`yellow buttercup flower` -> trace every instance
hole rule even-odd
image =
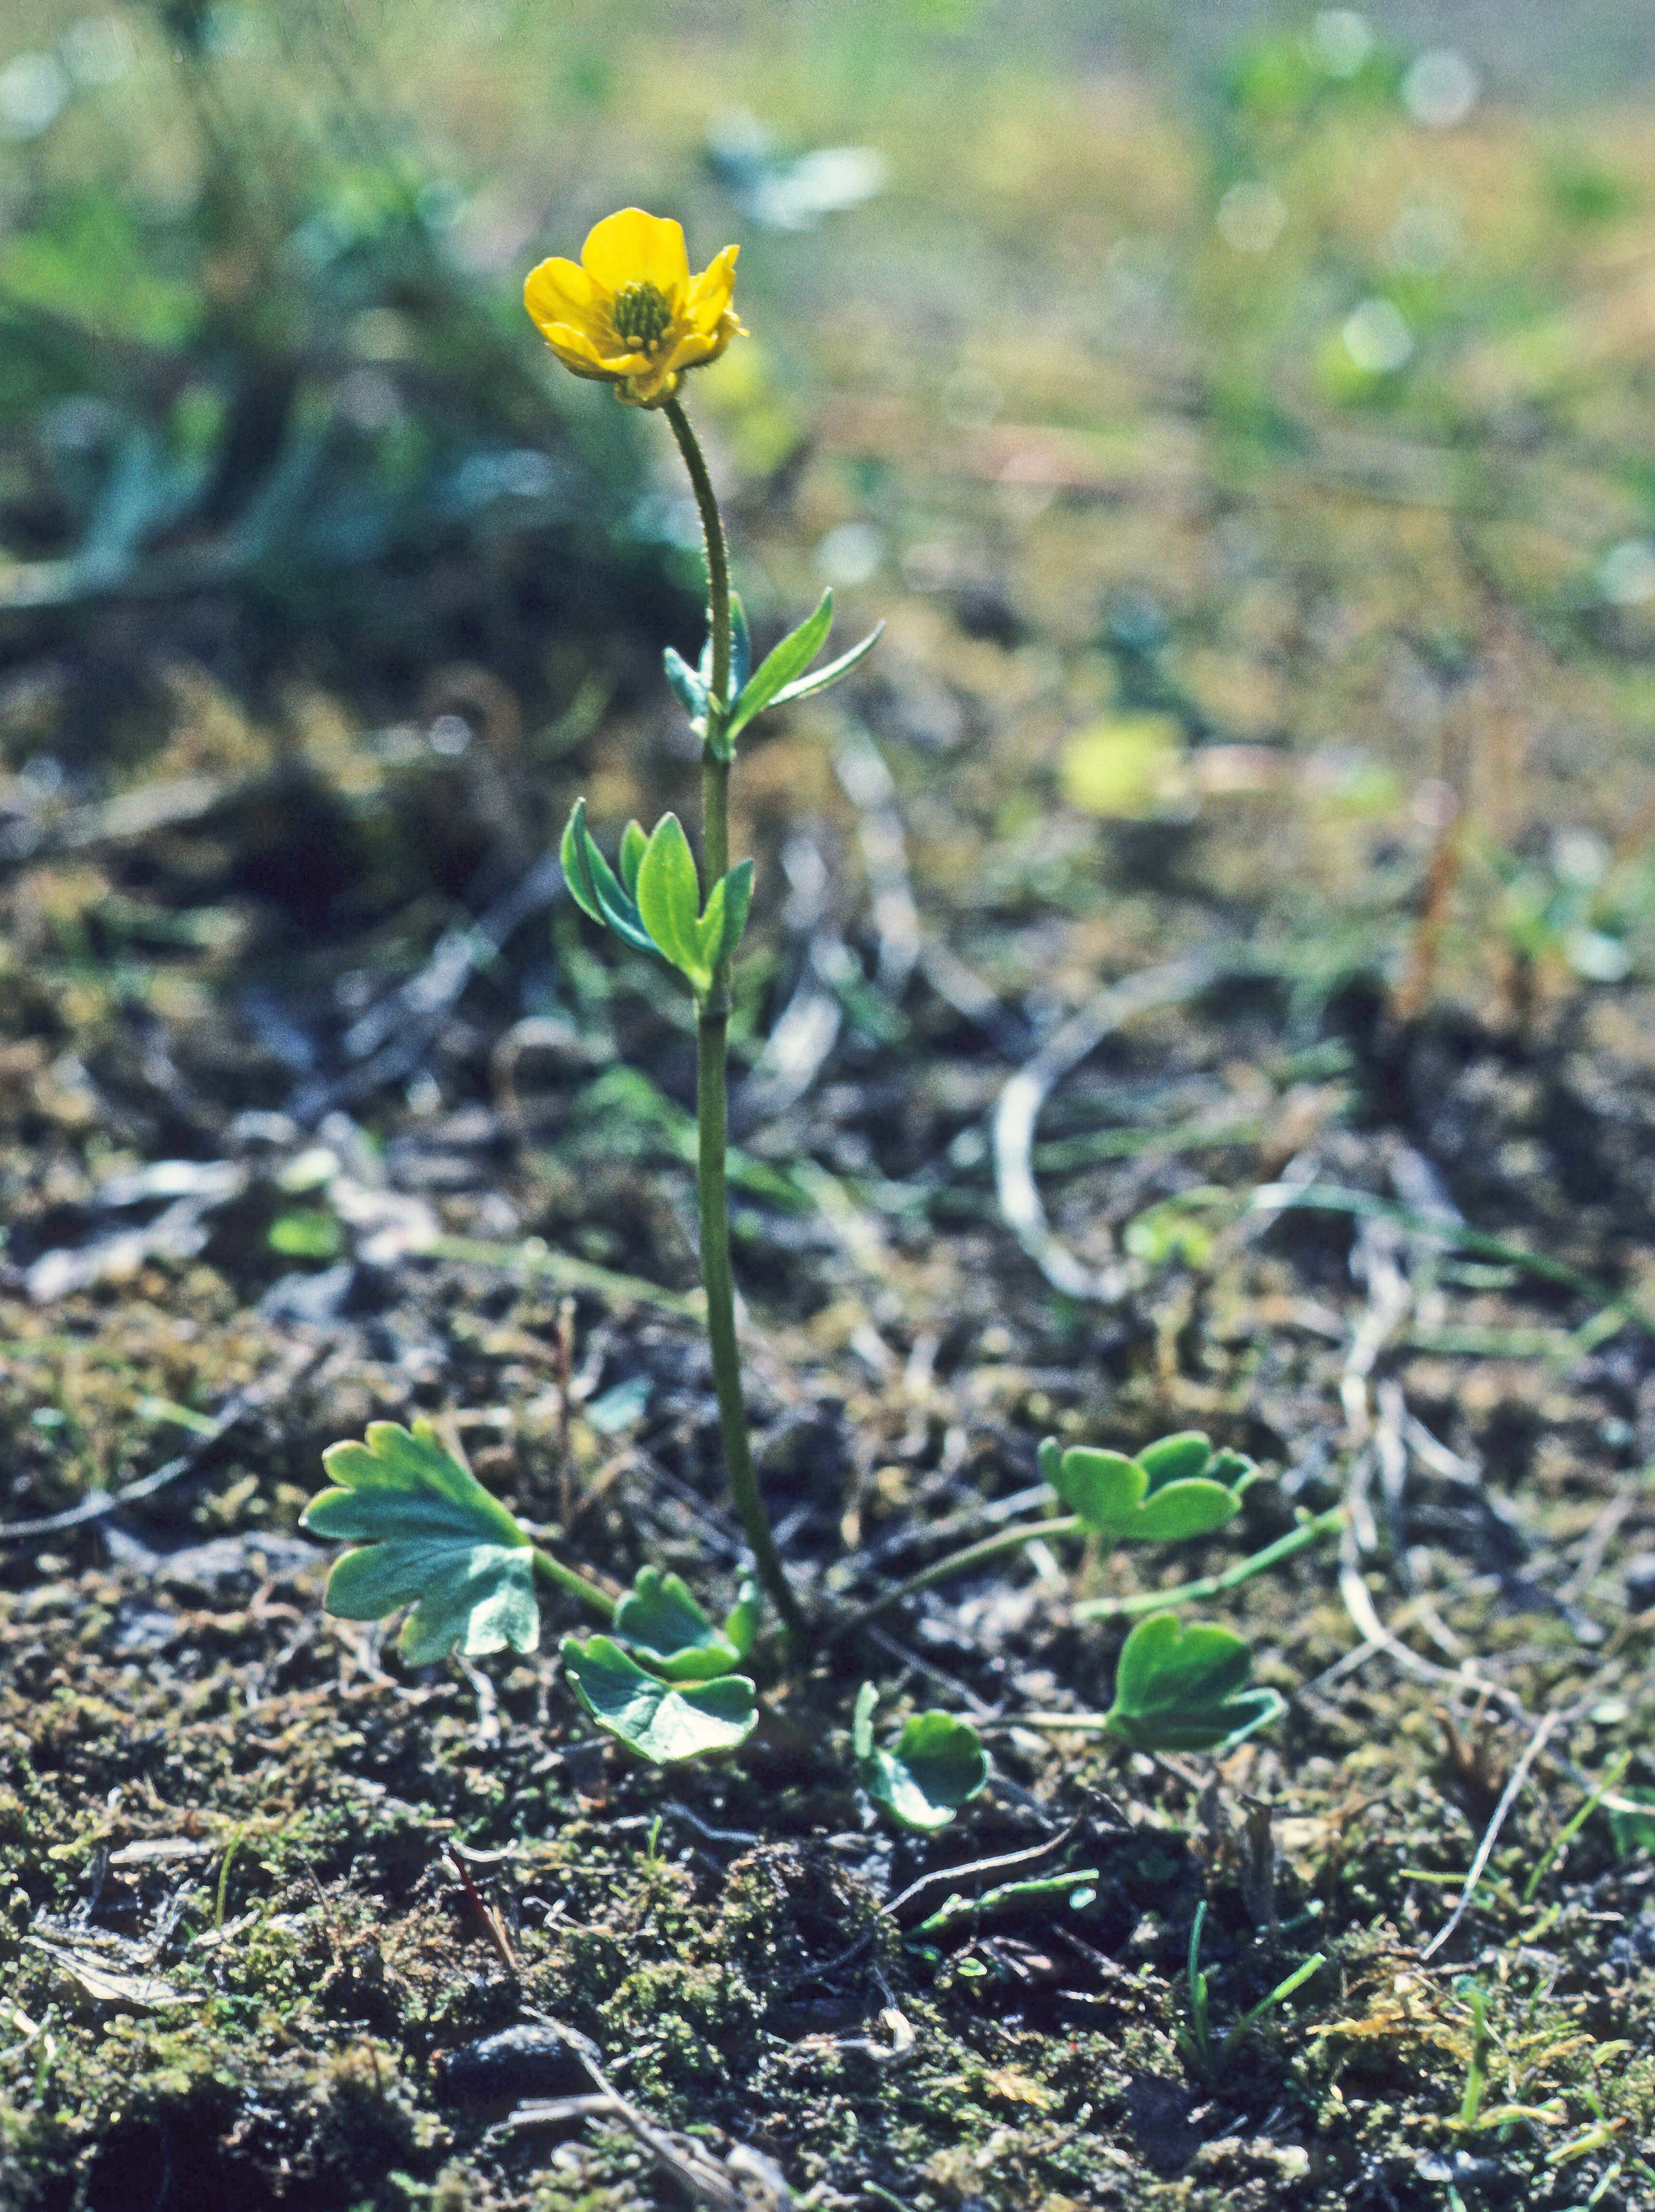
[[[562,363],[578,375],[612,383],[624,404],[657,408],[674,397],[684,371],[717,358],[743,327],[731,307],[738,246],[728,246],[703,272],[691,276],[682,226],[636,209],[626,209],[600,222],[586,237],[579,264],[558,257],[542,262],[526,279],[524,298],[528,313]]]

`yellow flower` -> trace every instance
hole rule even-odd
[[[543,261],[528,276],[524,294],[526,310],[561,362],[576,374],[612,383],[623,404],[657,407],[673,398],[684,371],[720,356],[732,336],[746,333],[731,307],[738,246],[728,246],[701,274],[691,276],[681,225],[628,208],[600,222],[585,240],[580,264],[560,257]]]

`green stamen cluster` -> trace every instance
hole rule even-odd
[[[665,337],[672,319],[670,302],[654,284],[641,281],[627,283],[616,294],[612,313],[616,333],[622,340],[645,352],[652,352]]]

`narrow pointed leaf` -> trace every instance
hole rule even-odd
[[[710,984],[725,932],[726,890],[729,879],[723,878],[714,885],[705,912],[694,925],[695,960],[698,972],[705,974]]]
[[[634,949],[649,951],[656,949],[639,915],[636,903],[603,857],[585,823],[585,800],[578,799],[564,831],[560,856],[566,880],[577,904],[593,920],[609,929]]]
[[[700,884],[694,858],[676,814],[670,812],[661,818],[647,843],[638,872],[638,907],[644,926],[657,948],[694,981],[700,965],[697,929],[700,915]]]
[[[609,1637],[598,1635],[585,1640],[567,1637],[561,1646],[566,1673],[579,1700],[594,1721],[644,1758],[658,1764],[676,1762],[737,1747],[750,1733],[757,1720],[754,1683],[746,1676],[727,1674],[710,1681],[679,1688],[644,1670]]]
[[[719,1632],[680,1577],[646,1565],[638,1573],[632,1590],[621,1601],[614,1620],[615,1635],[651,1669],[673,1682],[707,1680],[735,1671],[743,1655],[727,1636]]]
[[[664,663],[668,683],[695,726],[704,725],[707,702],[706,684],[702,676],[690,668],[676,649],[667,647],[664,653]]]
[[[732,706],[723,736],[731,744],[750,720],[774,701],[778,694],[803,673],[825,641],[833,621],[833,594],[829,588],[809,618],[779,642],[752,676]]]
[[[1230,1745],[1277,1717],[1285,1706],[1275,1691],[1250,1686],[1252,1656],[1245,1638],[1216,1623],[1195,1623],[1182,1627],[1175,1614],[1167,1611],[1140,1621],[1128,1638],[1118,1660],[1113,1704],[1106,1718],[1114,1732],[1138,1750],[1206,1750]]]
[[[713,957],[715,962],[734,957],[743,937],[750,908],[755,866],[750,859],[739,862],[722,881],[721,888],[724,893],[722,928]]]
[[[749,1579],[741,1584],[737,1602],[723,1624],[724,1636],[741,1659],[745,1660],[755,1646],[762,1615],[762,1602],[757,1582]]]
[[[585,799],[577,799],[563,832],[560,851],[561,870],[572,896],[589,918],[601,925],[604,920],[585,860]]]
[[[427,1423],[416,1422],[411,1431],[392,1423],[370,1424],[365,1443],[335,1443],[324,1455],[324,1465],[336,1486],[312,1500],[300,1522],[314,1534],[355,1544],[332,1565],[324,1604],[342,1619],[377,1620],[407,1605],[414,1608],[401,1633],[398,1647],[412,1664],[425,1664],[456,1649],[470,1657],[510,1647],[526,1653],[539,1644],[539,1619],[532,1581],[533,1546],[512,1516],[449,1451]]]
[[[852,1740],[853,1750],[858,1763],[865,1763],[873,1758],[872,1717],[878,1702],[877,1686],[870,1682],[864,1682],[858,1692],[853,1713]]]
[[[732,700],[738,698],[749,682],[751,672],[750,637],[743,605],[739,595],[732,591],[730,596],[731,643],[729,696]]]
[[[636,819],[629,820],[623,832],[618,854],[621,879],[627,894],[635,902],[638,872],[647,842],[646,835]]]
[[[784,685],[769,702],[772,708],[791,703],[822,692],[844,678],[875,648],[886,626],[882,621],[858,643],[834,660]]]

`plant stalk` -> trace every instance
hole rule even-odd
[[[725,955],[697,1010],[697,1182],[703,1283],[718,1413],[731,1492],[761,1583],[797,1648],[809,1642],[806,1624],[777,1551],[762,1505],[752,1458],[736,1328],[727,1198],[727,1065],[731,959]],[[729,565],[722,521],[701,448],[677,399],[664,407],[692,483],[706,541],[712,662],[703,757],[703,896],[729,871],[729,762],[719,756],[719,731],[727,714],[731,644]]]
[[[1182,1603],[1222,1595],[1343,1527],[1343,1509],[1336,1507],[1311,1517],[1287,1534],[1218,1574],[1174,1587],[1121,1597],[1082,1601],[1072,1608],[1072,1618],[1077,1622],[1129,1617]]]
[[[532,1554],[534,1573],[564,1594],[573,1597],[607,1624],[612,1623],[617,1608],[616,1601],[592,1582],[537,1546]]]

